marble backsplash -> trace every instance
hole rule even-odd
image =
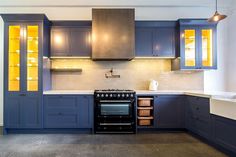
[[[51,67],[54,68],[72,67],[73,68],[81,68],[83,72],[52,72],[52,90],[83,90],[106,89],[130,89],[143,90],[148,89],[149,81],[150,79],[154,79],[158,81],[160,90],[204,90],[204,72],[175,72],[171,71],[171,60],[167,59],[137,59],[130,61],[93,61],[89,59],[53,59],[51,62]],[[106,78],[105,75],[112,67],[114,70],[114,74],[120,75],[120,78]]]

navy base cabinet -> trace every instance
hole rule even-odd
[[[210,111],[209,98],[204,98],[192,96],[188,96],[187,100],[186,111],[187,109],[186,118],[186,128],[194,133],[195,133],[207,139],[211,139],[211,130]]]
[[[236,121],[234,120],[229,119],[222,117],[214,115],[212,115],[213,133],[213,141],[218,145],[219,145],[224,148],[231,151],[232,153],[232,154],[236,155]]]
[[[184,128],[185,126],[185,106],[184,101],[185,97],[184,96],[174,95],[161,95],[159,96],[155,96],[154,101],[154,124],[155,128],[176,129],[174,128]]]
[[[88,128],[88,129],[93,127],[93,97],[88,95],[71,96],[69,95],[51,95],[49,96],[44,96],[44,128],[61,128],[65,129],[72,128],[81,128],[85,129]]]
[[[6,106],[5,107],[5,125],[4,127],[8,129],[21,129],[25,128],[29,129],[36,128],[41,128],[41,103],[40,99],[36,96],[25,96],[19,97],[21,96],[17,96],[15,97],[10,97],[12,98],[7,101],[8,102]]]

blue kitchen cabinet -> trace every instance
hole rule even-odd
[[[168,57],[170,58],[175,57],[175,42],[176,26],[176,22],[172,22],[172,21],[168,22],[162,21],[138,21],[136,22],[135,39],[135,49],[136,57]]]
[[[153,52],[154,56],[161,57],[175,57],[175,34],[176,30],[175,27],[159,27],[161,28],[157,28],[154,30],[153,47]]]
[[[156,128],[175,129],[180,128],[184,128],[185,126],[185,104],[184,102],[185,98],[184,96],[176,95],[162,95],[158,96],[155,96],[154,99],[154,127]]]
[[[20,106],[20,110],[21,116],[20,114],[21,124],[21,128],[41,128],[42,126],[42,102],[40,97],[36,96],[31,96],[29,97],[23,97],[23,100],[22,98]]]
[[[235,156],[236,154],[236,134],[235,136],[236,128],[236,121],[231,119],[230,119],[215,115],[210,116],[212,117],[213,133],[213,139],[214,143],[220,146],[229,151],[231,151],[228,153],[233,154],[230,156]]]
[[[42,111],[42,81],[43,58],[44,52],[48,52],[48,47],[43,45],[48,45],[47,41],[49,40],[45,39],[46,34],[50,34],[47,30],[49,22],[46,16],[42,14],[1,14],[4,21],[4,63],[5,67],[4,74],[4,128],[6,132],[10,129],[33,129],[42,127],[41,115]]]
[[[188,96],[187,98],[186,111],[186,128],[192,132],[201,136],[207,139],[211,139],[211,128],[210,109],[209,100],[208,98],[204,98],[192,96]]]
[[[7,106],[5,106],[5,112],[6,112],[4,117],[5,121],[5,125],[4,127],[8,129],[9,128],[40,128],[41,126],[41,101],[37,96],[29,96],[21,97],[17,96],[15,97],[11,97],[11,99],[9,100],[7,100]]]
[[[153,29],[151,28],[136,28],[135,39],[135,49],[136,53],[135,51],[136,56],[141,57],[154,56],[153,51]]]
[[[94,103],[93,98],[93,96],[89,96],[85,95],[87,96],[79,96],[78,99],[78,128],[93,128],[93,119],[94,111],[93,113],[94,108],[93,101]]]
[[[91,26],[64,26],[56,26],[54,24],[51,30],[51,56],[54,57],[90,57],[91,55]]]
[[[217,44],[216,46],[217,38],[217,33],[216,29],[217,25],[216,23],[208,23],[207,20],[179,20],[179,30],[178,37],[179,39],[177,43],[178,46],[177,57],[179,57],[172,61],[172,70],[196,70],[213,69],[217,69]]]
[[[94,126],[92,125],[93,119],[93,97],[88,95],[77,95],[79,96],[73,95],[52,95],[48,96],[44,96],[44,128],[63,128],[67,129],[74,128],[90,128],[90,129]]]
[[[20,126],[20,97],[16,96],[15,98],[11,97],[12,98],[7,101],[7,105],[4,104],[4,127],[7,128],[19,128]]]
[[[91,28],[87,27],[83,27],[81,28],[71,28],[70,31],[70,36],[69,40],[70,44],[70,55],[75,56],[80,56],[82,57],[91,56]]]
[[[69,44],[70,32],[70,28],[66,27],[60,28],[56,28],[52,27],[51,30],[51,56],[66,56],[70,55],[70,48]]]
[[[44,104],[43,102],[44,108],[44,128],[77,128],[78,122],[78,118],[77,107],[78,109],[77,102],[77,98],[76,96],[58,95],[54,95],[52,96],[44,96]]]

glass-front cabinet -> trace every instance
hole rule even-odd
[[[4,21],[4,131],[6,132],[12,129],[21,129],[30,128],[28,129],[41,128],[42,126],[42,93],[43,89],[42,84],[43,62],[43,57],[44,51],[48,52],[47,47],[49,39],[46,38],[47,33],[49,38],[49,29],[46,29],[46,19],[45,15],[39,14],[1,14]]]
[[[212,24],[207,22],[207,20],[179,20],[179,53],[178,59],[180,60],[179,62],[179,66],[177,69],[184,70],[192,70],[217,69],[217,60],[216,39],[216,28],[217,24],[215,23]],[[172,69],[177,70],[174,66],[174,68],[172,67]],[[176,66],[176,64],[172,64],[172,65]]]
[[[8,70],[7,68],[8,76],[7,82],[8,86],[8,92],[17,92],[21,93],[32,92],[38,92],[39,90],[39,28],[40,26],[36,24],[9,24],[8,27],[8,55],[7,53],[8,61]]]

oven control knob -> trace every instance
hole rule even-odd
[[[111,93],[110,95],[111,99],[113,95]]]
[[[123,95],[122,93],[122,97],[125,97],[124,93]]]
[[[108,94],[106,94],[105,97],[108,97]]]
[[[134,95],[133,94],[130,95],[133,99]]]
[[[97,95],[98,99],[100,96],[98,93]]]
[[[118,94],[117,97],[120,97],[120,94]]]
[[[129,97],[129,94],[126,94],[126,97]]]
[[[104,97],[104,94],[101,94],[101,97]]]

